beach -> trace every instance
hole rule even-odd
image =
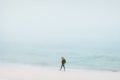
[[[0,0],[0,31],[0,80],[120,80],[120,0]],[[61,63],[64,69],[64,62],[65,64],[65,70],[60,71]],[[61,59],[62,56],[62,61]]]
[[[65,71],[59,71],[59,69],[57,68],[46,67],[33,65],[29,65],[13,64],[0,64],[0,80],[120,80],[120,72],[105,71],[101,71],[87,70],[80,70],[68,69]]]

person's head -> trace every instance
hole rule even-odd
[[[62,55],[61,59],[63,60],[64,58]]]

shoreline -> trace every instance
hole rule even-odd
[[[0,66],[17,66],[15,67],[20,66],[27,67],[25,66],[32,67],[36,67],[45,68],[58,69],[58,71],[61,65],[55,66],[49,66],[36,64],[31,64],[17,63],[10,63],[4,62],[6,63],[0,62]],[[120,72],[120,70],[116,70],[108,69],[97,69],[83,68],[70,68],[66,66],[66,70],[73,70],[77,71],[81,70],[90,71],[99,71],[102,72],[100,71],[107,72]]]
[[[50,67],[34,66],[35,65],[31,66],[29,65],[13,64],[9,63],[11,64],[1,64],[0,62],[0,80],[120,80],[120,72],[103,71],[85,70],[80,70],[72,69],[68,69],[64,72],[65,71],[59,71],[59,69],[57,68]]]

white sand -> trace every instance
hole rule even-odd
[[[54,68],[41,67],[35,66],[22,65],[10,64],[0,64],[0,80],[120,80],[120,72],[116,72],[104,71],[99,71],[83,70],[68,70],[64,72],[65,71],[59,71],[58,69]]]

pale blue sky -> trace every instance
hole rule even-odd
[[[120,44],[120,1],[118,0],[0,0],[0,42],[23,43],[29,43],[50,44],[69,44],[73,45],[90,44],[98,44],[105,43],[109,45],[110,44]]]

